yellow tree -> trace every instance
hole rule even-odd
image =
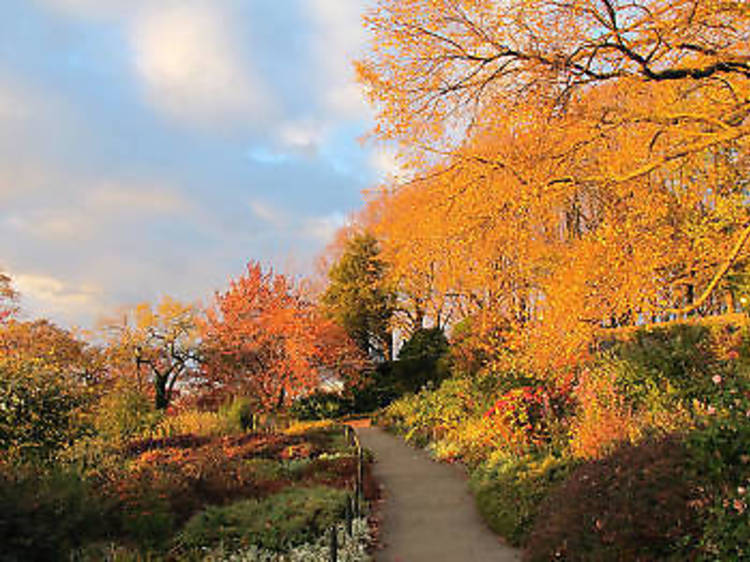
[[[109,350],[111,360],[115,363],[123,364],[128,371],[128,365],[135,365],[139,381],[143,370],[150,380],[154,395],[155,408],[165,410],[171,402],[178,381],[187,379],[190,373],[196,372],[200,358],[199,354],[200,336],[196,323],[196,311],[193,305],[184,303],[165,295],[159,302],[153,305],[149,303],[141,303],[125,315],[121,323],[110,322],[107,327],[111,336]]]
[[[379,111],[378,133],[401,142],[419,173],[413,185],[396,191],[395,201],[415,198],[398,194],[419,189],[435,199],[418,214],[412,232],[421,232],[423,243],[433,231],[432,252],[442,246],[467,257],[442,272],[447,284],[478,301],[480,308],[523,328],[514,331],[522,343],[571,341],[570,356],[579,352],[597,327],[707,306],[718,279],[742,256],[750,225],[745,204],[750,76],[748,53],[749,11],[744,2],[638,0],[626,3],[604,0],[498,2],[491,0],[381,0],[365,21],[373,36],[372,52],[357,67]],[[405,220],[386,219],[385,248],[406,267],[408,260]]]

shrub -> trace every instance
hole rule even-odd
[[[225,417],[216,412],[192,410],[188,410],[177,414],[164,417],[158,427],[156,428],[155,433],[166,437],[188,434],[192,434],[202,436],[213,436],[224,435],[232,431],[231,425]]]
[[[4,466],[0,470],[0,559],[11,561],[42,561],[66,559],[70,551],[88,541],[98,538],[110,529],[105,516],[107,506],[92,491],[85,481],[73,471],[58,469],[41,470],[28,465],[11,467]]]
[[[311,431],[330,430],[340,427],[330,420],[319,420],[317,421],[307,421],[295,423],[286,428],[283,432],[285,435],[298,436]]]
[[[124,510],[136,514],[145,512],[156,513],[163,507],[175,515],[177,523],[187,518],[206,504],[222,504],[233,499],[258,495],[258,490],[252,471],[241,459],[228,456],[223,448],[217,444],[210,444],[197,449],[185,449],[169,448],[150,450],[141,454],[130,462],[126,471],[115,485],[117,493],[123,502]]]
[[[707,558],[723,560],[744,559],[750,556],[750,512],[748,508],[748,491],[750,484],[750,385],[745,377],[728,374],[724,377],[718,376],[712,381],[716,388],[709,406],[712,412],[701,426],[689,435],[687,443],[691,458],[691,465],[697,474],[705,483],[706,494],[705,523],[699,543]]]
[[[232,547],[251,544],[274,550],[280,550],[315,539],[339,519],[344,512],[347,496],[345,491],[322,486],[310,488],[288,488],[279,493],[261,500],[246,500],[223,507],[211,507],[197,514],[188,521],[180,535],[179,542],[183,548],[190,549],[216,547],[219,543]]]
[[[567,391],[549,388],[543,385],[527,386],[512,389],[502,394],[492,407],[483,415],[489,418],[497,425],[502,425],[508,428],[510,434],[530,445],[538,445],[551,442],[559,424],[569,413],[571,409],[571,397]]]
[[[83,388],[63,374],[38,369],[32,360],[11,367],[0,362],[0,449],[24,459],[38,460],[47,458],[62,447],[71,443],[85,432],[85,427],[80,424],[79,410],[87,404],[88,397]]]
[[[431,359],[435,362],[441,357],[447,354],[449,350],[449,343],[442,329],[438,328],[423,328],[415,331],[407,341],[403,345],[399,351],[398,356],[399,360],[422,359]]]
[[[597,458],[602,457],[622,442],[635,442],[641,435],[641,429],[631,408],[617,389],[617,371],[611,363],[603,362],[583,372],[575,391],[579,406],[577,415],[572,423],[570,448],[574,455],[581,458]]]
[[[702,400],[713,392],[712,377],[718,373],[723,373],[733,364],[738,350],[746,337],[740,329],[732,326],[707,326],[691,324],[678,324],[665,327],[636,330],[630,339],[614,344],[612,353],[628,367],[621,370],[618,379],[618,389],[632,407],[639,407],[656,394],[672,402],[682,400],[689,404],[695,399]]]
[[[152,399],[131,385],[121,383],[103,397],[97,407],[94,421],[94,425],[98,432],[107,438],[117,441],[122,441],[134,438],[151,431],[156,427],[162,415],[155,409]]]
[[[202,559],[206,562],[329,562],[331,558],[330,553],[330,536],[327,532],[314,541],[298,545],[283,553],[272,551],[255,546],[251,546],[235,552],[222,546],[211,552]],[[357,518],[352,523],[352,537],[348,535],[344,524],[337,525],[338,559],[344,562],[369,562],[373,559],[367,552],[371,544],[370,528],[366,518]]]
[[[300,420],[316,420],[337,418],[351,413],[355,410],[352,398],[329,392],[325,392],[319,390],[303,398],[296,400],[292,405],[290,412],[292,416]]]
[[[483,461],[494,451],[501,447],[506,450],[511,442],[508,435],[503,432],[505,428],[496,424],[487,417],[473,417],[467,419],[461,424],[436,434],[436,440],[430,444],[429,449],[437,459],[449,462],[460,461],[470,466],[475,466]]]
[[[491,528],[514,545],[523,544],[536,518],[540,504],[555,484],[563,480],[571,470],[573,463],[569,458],[564,458],[542,453],[531,454],[520,457],[509,456],[498,450],[490,459],[481,465],[473,472],[470,483],[476,498],[478,509]]]
[[[230,403],[219,409],[219,416],[225,419],[226,423],[226,430],[233,432],[246,432],[253,429],[253,424],[254,414],[251,401],[245,397],[234,397]]]
[[[416,395],[408,394],[392,404],[378,418],[378,422],[405,436],[406,440],[420,446],[426,445],[429,441],[438,439],[470,418],[487,409],[489,400],[475,385],[471,378],[455,377],[444,380],[436,390],[428,386]]]
[[[689,539],[700,535],[700,515],[696,507],[701,498],[698,494],[699,481],[684,471],[690,456],[680,437],[672,436],[658,440],[647,440],[637,445],[622,445],[607,458],[587,462],[574,469],[568,478],[550,493],[539,508],[525,555],[525,560],[544,561],[553,559],[602,561],[623,560],[690,559],[695,544]]]
[[[371,412],[379,408],[385,407],[406,394],[419,392],[424,386],[435,386],[450,376],[450,364],[447,356],[436,357],[420,355],[410,355],[397,361],[386,361],[377,365],[375,371],[361,387],[352,389],[352,398],[351,413]],[[422,352],[431,353],[429,349],[425,350],[413,349],[414,354]]]

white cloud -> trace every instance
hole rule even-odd
[[[317,29],[317,34],[313,49],[317,63],[321,68],[323,94],[323,102],[338,115],[360,117],[368,115],[368,109],[362,89],[354,80],[353,60],[359,56],[364,46],[365,38],[361,20],[361,11],[364,4],[360,2],[335,0],[308,0],[305,4],[309,14]]]
[[[80,316],[82,308],[99,312],[103,309],[100,301],[101,291],[99,287],[91,284],[70,284],[49,275],[29,274],[15,274],[12,281],[20,294],[23,308],[33,308],[35,314],[57,318],[71,319]]]
[[[238,118],[250,121],[261,121],[267,113],[270,101],[265,86],[249,67],[248,61],[240,59],[229,16],[223,13],[218,2],[169,2],[153,3],[134,20],[130,34],[136,70],[144,83],[148,99],[159,109],[176,118],[199,124],[211,124],[230,121]]]
[[[79,216],[59,212],[35,211],[27,215],[13,215],[3,220],[4,224],[16,232],[47,240],[56,240],[77,238],[78,239],[84,238],[89,232],[89,224]]]
[[[314,240],[320,243],[325,243],[331,240],[336,231],[347,222],[347,218],[343,213],[336,211],[320,216],[296,216],[282,209],[275,207],[268,203],[258,200],[252,200],[249,205],[254,216],[276,230],[276,234],[283,235],[290,235],[306,240]]]
[[[129,184],[109,181],[87,192],[85,205],[98,212],[138,213],[161,214],[178,214],[189,210],[191,206],[179,192],[156,184]]]
[[[333,238],[336,231],[346,224],[347,220],[345,215],[339,212],[335,212],[328,215],[317,217],[313,217],[306,220],[302,226],[300,234],[305,237],[311,237],[323,243],[330,242]]]
[[[272,98],[264,81],[253,69],[250,61],[241,55],[239,30],[235,28],[231,12],[231,2],[224,0],[39,0],[76,17],[106,19],[123,25],[130,48],[135,75],[141,83],[146,100],[157,110],[182,123],[199,126],[256,125],[265,121],[273,108]]]
[[[279,139],[283,146],[287,148],[304,154],[308,156],[314,156],[318,154],[320,147],[325,140],[326,133],[325,126],[312,120],[302,120],[298,121],[283,123],[280,127],[278,133]]]
[[[285,228],[288,223],[288,218],[285,212],[265,202],[258,200],[252,200],[249,204],[251,210],[255,217],[268,224],[276,228],[281,229]]]

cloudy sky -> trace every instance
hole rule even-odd
[[[360,15],[367,0],[3,0],[0,13],[0,267],[14,278],[27,317],[46,316],[67,325],[91,326],[97,317],[120,306],[169,294],[185,300],[206,299],[253,258],[289,272],[303,273],[350,212],[361,206],[362,190],[387,177],[394,165],[387,149],[358,141],[371,126],[371,116],[353,79],[351,60],[364,47]]]

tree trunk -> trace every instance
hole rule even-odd
[[[157,410],[166,410],[169,404],[169,398],[167,390],[167,378],[156,376],[154,380],[155,394],[155,406]]]

